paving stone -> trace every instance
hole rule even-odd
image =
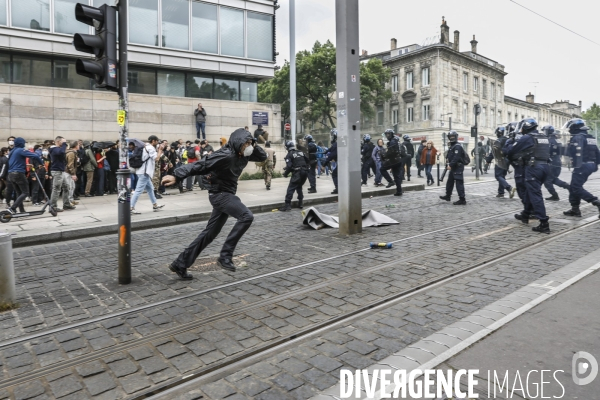
[[[304,385],[292,391],[288,394],[291,398],[298,400],[304,400],[309,399],[316,395],[318,393],[316,388],[313,387],[307,384]]]
[[[84,379],[84,384],[92,396],[95,396],[112,389],[116,388],[117,385],[108,373],[101,373]]]
[[[155,356],[150,358],[146,358],[140,361],[139,360],[139,364],[143,370],[146,374],[150,375],[168,368],[168,366],[159,356]]]
[[[342,364],[328,357],[322,355],[318,355],[307,360],[308,363],[321,370],[325,372],[329,372],[334,370],[342,366]]]
[[[173,342],[169,342],[169,343],[157,347],[157,350],[163,354],[167,359],[186,353],[186,348],[183,346],[179,344]]]
[[[270,385],[250,376],[239,381],[236,384],[237,387],[250,396],[255,396],[262,392],[263,392],[270,388]]]
[[[49,383],[52,392],[56,398],[60,398],[79,391],[84,388],[74,376],[68,376]]]
[[[144,375],[138,374],[130,375],[120,380],[121,385],[123,389],[127,394],[131,394],[147,388],[151,386],[149,380]]]
[[[351,350],[355,351],[360,354],[365,355],[366,355],[378,349],[376,348],[378,347],[363,342],[359,340],[354,340],[345,344],[346,347]]]
[[[288,392],[301,386],[304,382],[286,373],[283,373],[270,380]]]
[[[138,347],[131,350],[129,350],[129,354],[133,357],[134,360],[138,361],[147,358],[152,357],[154,354],[150,348],[146,346],[142,346],[144,347]]]
[[[254,397],[255,400],[287,400],[291,399],[288,395],[284,393],[280,390],[273,388],[271,388],[266,391],[259,394],[259,395]]]
[[[59,349],[57,344],[53,341],[49,341],[32,347],[33,352],[38,356],[44,354],[54,351],[58,350]]]
[[[263,361],[248,368],[247,370],[253,374],[261,378],[265,378],[270,377],[275,375],[281,371],[281,369],[265,361]]]
[[[198,368],[202,365],[202,361],[190,354],[183,354],[173,358],[169,360],[182,374]]]
[[[100,362],[96,361],[89,363],[75,367],[76,370],[79,374],[80,375],[85,378],[90,376],[95,375],[104,371],[104,367]]]
[[[187,348],[194,352],[197,356],[201,356],[210,352],[216,350],[216,348],[213,344],[206,340],[201,339],[190,343],[186,344]]]
[[[208,395],[211,399],[223,399],[237,392],[230,384],[223,379],[212,383],[206,384],[201,386],[201,390]]]
[[[28,383],[20,385],[14,388],[13,392],[15,400],[27,400],[32,399],[43,394],[44,394],[45,390],[44,386],[38,381],[33,381]]]
[[[183,333],[175,336],[175,339],[180,343],[185,345],[198,339],[199,339],[199,336],[191,332],[185,332]]]
[[[62,347],[65,352],[69,352],[81,349],[88,347],[87,346],[84,339],[82,338],[75,338],[75,339],[67,341],[63,343],[62,342]]]
[[[226,357],[224,354],[217,350],[212,352],[211,352],[199,357],[202,362],[207,365],[213,363],[222,359]]]
[[[301,373],[311,368],[310,365],[297,359],[292,357],[279,363],[277,366],[289,372],[294,375]]]
[[[241,346],[235,341],[227,338],[223,340],[216,343],[215,346],[223,353],[227,356],[231,356],[232,355],[240,352],[244,350],[244,347]]]
[[[322,391],[338,383],[338,381],[329,374],[325,374],[321,371],[315,368],[313,368],[301,374],[301,378],[317,389]]]
[[[133,362],[128,359],[125,359],[108,364],[110,368],[113,372],[116,377],[118,378],[129,375],[133,373],[137,372],[138,368]]]

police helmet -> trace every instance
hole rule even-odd
[[[556,133],[556,132],[555,128],[551,125],[546,125],[540,130],[543,132],[547,135],[555,135]]]
[[[337,136],[338,134],[337,129],[333,128],[330,132],[331,137],[331,141],[334,142],[337,140]]]
[[[516,129],[516,133],[526,134],[531,131],[532,131],[538,127],[538,125],[537,121],[533,118],[524,118],[519,124]]]
[[[496,136],[499,138],[504,136],[506,130],[505,127],[497,127],[495,131]]]
[[[409,135],[408,134],[404,134],[406,135],[403,135],[403,139],[405,140],[409,140],[411,139]]]
[[[304,140],[308,142],[312,142],[313,140],[313,139],[312,135],[305,135]]]
[[[453,130],[447,133],[448,141],[451,143],[456,143],[458,140],[458,133],[455,131]]]
[[[371,140],[371,136],[369,134],[365,134],[363,138],[364,141],[367,142]]]
[[[578,133],[580,131],[589,129],[586,125],[586,121],[580,118],[575,118],[570,120],[563,126],[562,130],[567,130],[572,134]]]
[[[295,147],[295,143],[292,141],[287,141],[285,145],[286,149],[289,150],[294,149]]]
[[[387,129],[384,133],[385,137],[389,140],[388,141],[392,139],[395,134],[394,130],[390,129]]]

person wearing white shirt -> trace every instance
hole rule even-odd
[[[142,158],[143,162],[142,167],[136,169],[136,174],[138,179],[135,190],[131,199],[131,214],[141,214],[135,208],[137,201],[145,189],[153,206],[153,211],[158,211],[165,206],[163,205],[159,205],[154,194],[154,188],[152,182],[153,175],[155,170],[155,163],[158,161],[162,154],[164,145],[161,145],[157,151],[155,147],[158,143],[160,141],[157,136],[151,135],[148,139],[144,150],[144,154]]]

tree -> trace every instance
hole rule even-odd
[[[311,51],[305,50],[298,53],[296,57],[297,71],[297,109],[304,110],[304,118],[312,122],[320,122],[327,127],[331,128],[336,126],[336,49],[330,41],[322,44],[316,41]],[[362,113],[369,118],[375,116],[374,105],[379,104],[391,98],[391,91],[384,86],[390,79],[390,71],[383,66],[381,61],[377,59],[372,59],[365,63],[360,65],[360,85],[361,101],[360,108]],[[259,101],[281,104],[283,117],[288,118],[290,113],[289,106],[289,65],[287,61],[284,66],[277,72],[272,80],[259,84]]]
[[[593,103],[593,105],[587,110],[582,113],[582,116],[587,122],[592,129],[596,130],[598,125],[600,128],[600,107],[597,103]]]

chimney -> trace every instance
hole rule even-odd
[[[453,48],[455,51],[459,51],[459,36],[460,34],[458,30],[455,30],[454,33],[454,39]]]
[[[366,56],[368,55],[368,51],[363,49],[362,52],[361,56],[362,54],[362,56]]]
[[[440,42],[442,44],[449,45],[449,28],[445,20],[445,17],[442,17],[441,31]]]
[[[476,54],[477,52],[477,45],[478,43],[475,38],[475,35],[473,35],[473,40],[469,43],[471,43],[471,52]]]
[[[582,102],[580,99],[579,103],[579,107],[581,110],[582,106]]]
[[[395,50],[397,47],[397,40],[394,38],[392,38],[391,41],[391,50]]]
[[[533,104],[534,102],[534,95],[529,92],[529,93],[526,97],[526,101]]]

